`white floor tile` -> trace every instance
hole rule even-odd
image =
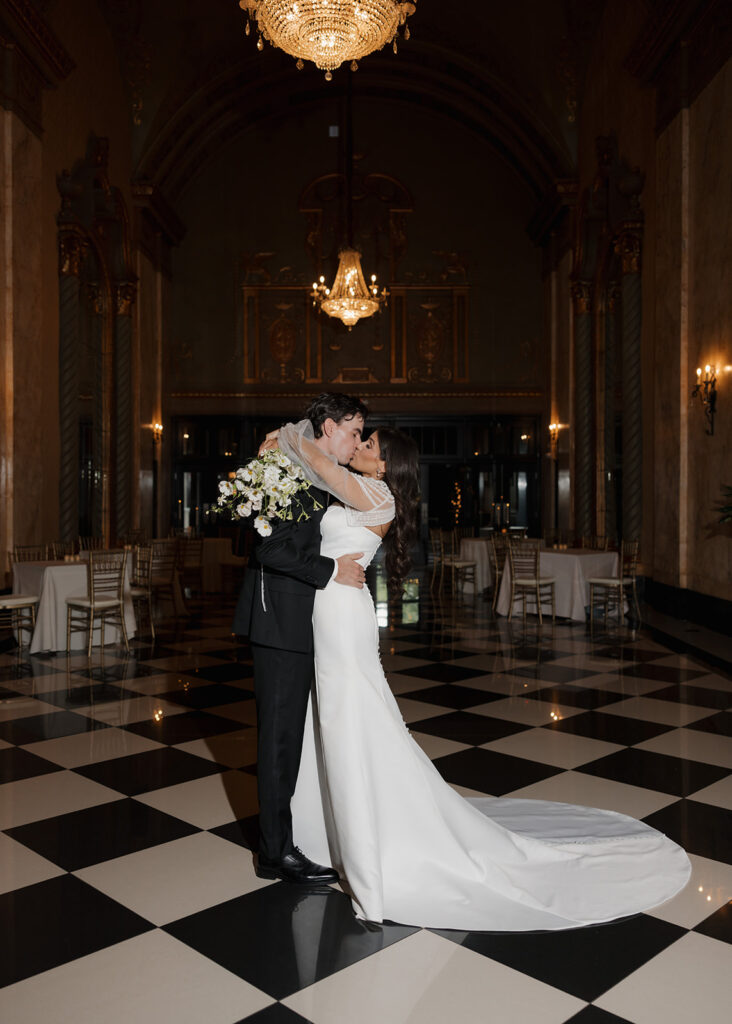
[[[25,745],[24,749],[30,752],[67,768],[72,768],[93,763],[137,754],[161,747],[162,744],[123,729],[111,727],[37,742]]]
[[[732,968],[732,945],[692,932],[687,934],[596,1000],[595,1005],[636,1024],[689,1024],[694,1021],[706,1024],[730,1024],[730,990],[729,979]]]
[[[175,673],[161,673],[160,675],[148,676],[143,678],[131,679],[125,682],[125,687],[127,690],[145,695],[155,695],[178,688],[181,684],[181,677]],[[193,682],[192,685],[200,685]]]
[[[62,869],[43,857],[0,832],[0,893],[4,893],[43,881],[66,873]]]
[[[4,740],[0,740],[0,750],[4,749],[8,749],[14,745]]]
[[[16,698],[10,698],[0,702],[0,721],[9,721],[32,716],[57,712],[62,709],[35,698],[23,696]]]
[[[442,685],[435,681],[425,680],[419,681],[423,684],[418,687],[414,677],[399,674],[392,672],[387,674],[388,683],[393,694],[397,695],[417,689],[427,689]]]
[[[238,768],[255,764],[257,759],[257,729],[247,728],[175,745],[177,749],[199,756],[226,766],[230,768]]]
[[[95,720],[103,722],[108,725],[121,726],[142,721],[158,721],[163,717],[184,713],[188,710],[186,707],[151,696],[147,695],[101,705],[97,705],[84,708],[75,709],[76,713],[84,715]]]
[[[411,732],[412,738],[418,743],[421,748],[429,758],[433,759],[457,752],[461,750],[468,749],[469,745],[443,738],[423,733],[415,732]]]
[[[732,775],[729,775],[724,778],[702,789],[690,794],[690,799],[730,810],[732,810]]]
[[[382,651],[380,655],[381,663],[385,673],[390,673],[417,668],[433,664],[432,661],[421,658],[406,657],[400,654],[390,654]]]
[[[225,663],[225,659],[211,657],[199,652],[187,655],[182,654],[146,660],[145,664],[157,672],[175,672],[181,670],[189,674],[197,668],[202,668]]]
[[[258,878],[254,871],[251,851],[208,832],[201,832],[184,838],[102,863],[74,872],[81,879],[158,926],[163,925],[273,883]]]
[[[586,1005],[580,1000],[429,932],[421,931],[283,1000],[286,1005],[315,1024],[441,1024],[451,1020],[463,1024],[485,1024],[489,1020],[507,1024],[560,1024]]]
[[[573,771],[567,771],[505,795],[562,802],[616,811],[637,818],[642,818],[677,801],[675,796]]]
[[[244,700],[227,705],[217,706],[214,711],[216,715],[244,723],[250,725],[256,725],[256,705],[254,700]]]
[[[71,771],[59,771],[0,785],[0,829],[7,829],[31,822],[83,809],[123,798],[120,793],[83,777]]]
[[[692,866],[692,874],[689,882],[682,892],[664,904],[648,912],[653,916],[690,929],[694,927],[732,899],[732,865],[689,854],[689,859]]]
[[[436,717],[447,714],[453,713],[455,709],[427,703],[416,700],[412,700],[406,697],[398,697],[397,700],[404,722],[408,723]]]
[[[533,728],[520,733],[483,744],[483,748],[567,769],[574,768],[624,748],[617,744],[541,728]]]
[[[676,729],[637,744],[635,748],[732,769],[732,737],[723,736],[699,731],[693,731],[693,727]]]
[[[535,700],[520,695],[487,703],[471,708],[471,712],[531,726],[539,726],[571,717],[584,713],[585,709],[543,701]]]
[[[716,713],[714,709],[698,707],[672,701],[658,700],[646,697],[633,697],[596,709],[605,713],[619,715],[677,727],[683,726]]]
[[[231,1024],[264,1008],[273,1002],[272,998],[165,933],[154,930],[5,988],[2,994],[4,1019],[10,1024],[39,1024],[42,1020],[60,1024],[157,1024],[173,1021],[178,1024]]]
[[[230,771],[164,788],[136,797],[139,801],[203,829],[209,829],[253,814],[257,812],[256,777],[245,772]]]

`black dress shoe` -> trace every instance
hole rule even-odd
[[[292,851],[278,860],[271,860],[259,856],[255,870],[258,877],[272,879],[277,878],[291,883],[312,885],[333,883],[339,881],[339,875],[334,869],[317,864],[305,856],[299,848],[294,847]]]

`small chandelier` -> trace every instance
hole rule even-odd
[[[246,34],[250,33],[250,19],[256,21],[258,35],[257,48],[262,51],[265,40],[297,59],[297,68],[302,69],[305,60],[312,60],[318,68],[326,71],[326,80],[332,80],[332,71],[346,61],[350,62],[352,72],[358,69],[358,60],[390,43],[396,54],[398,29],[403,26],[403,38],[409,39],[408,17],[414,13],[416,1],[400,0],[239,0],[239,6],[247,13]]]
[[[379,293],[375,274],[371,274],[371,284],[367,287],[362,270],[360,253],[355,248],[343,248],[339,254],[339,265],[332,288],[326,288],[324,276],[313,284],[311,295],[314,305],[319,307],[329,316],[340,319],[350,331],[360,318],[368,318],[378,311],[388,298],[388,292],[385,287]]]

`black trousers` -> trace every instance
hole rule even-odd
[[[258,758],[257,771],[259,806],[260,856],[276,861],[291,851],[293,844],[290,802],[294,793],[299,769],[307,707],[314,673],[313,653],[285,651],[252,643],[258,734]]]

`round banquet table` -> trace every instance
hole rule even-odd
[[[479,538],[463,538],[460,542],[460,559],[475,562],[476,568],[475,576],[478,595],[483,592],[491,586],[492,579],[490,557],[491,543],[490,538]],[[473,593],[473,588],[471,584],[466,584],[464,588],[466,593]]]
[[[554,577],[555,583],[556,615],[578,621],[585,621],[589,606],[589,577],[613,577],[617,574],[618,552],[581,549],[569,549],[565,550],[541,549],[539,569],[541,577]],[[495,610],[506,617],[509,612],[511,585],[510,563],[507,557]]]

